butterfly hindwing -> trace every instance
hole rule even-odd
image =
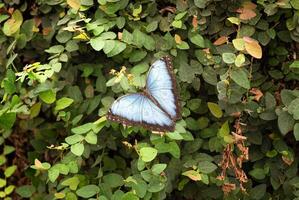
[[[172,62],[168,56],[154,62],[151,67],[148,74],[146,83],[146,87],[148,92],[157,102],[164,111],[167,112],[174,121],[180,118],[180,111],[175,80],[172,69]]]
[[[137,93],[133,94],[125,95],[115,101],[112,105],[108,113],[108,119],[115,121],[120,122],[126,125],[140,125],[144,127],[153,131],[172,131],[174,128],[174,123],[172,119],[170,119],[168,115],[164,112],[152,101],[145,95],[141,93]]]

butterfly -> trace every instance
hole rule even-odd
[[[146,85],[143,91],[139,93],[128,94],[120,97],[112,103],[107,116],[108,120],[123,123],[121,124],[130,126],[134,125],[141,126],[149,130],[157,132],[165,132],[174,131],[175,127],[175,122],[181,118],[181,113],[179,100],[173,68],[172,61],[169,56],[165,56],[152,64],[147,75]]]

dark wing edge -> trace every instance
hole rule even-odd
[[[171,120],[176,121],[180,119],[181,119],[181,106],[179,98],[179,92],[177,88],[177,85],[175,75],[173,69],[173,65],[172,60],[170,56],[165,56],[161,58],[166,64],[167,69],[169,74],[171,78],[172,86],[172,91],[174,95],[176,108],[176,116]]]
[[[173,132],[175,129],[175,123],[173,122],[174,123],[170,126],[163,126],[150,124],[146,122],[142,121],[143,122],[136,122],[129,120],[128,119],[112,113],[111,109],[110,108],[106,116],[109,121],[117,122],[122,124],[125,126],[139,126],[147,129],[151,131],[160,132]]]

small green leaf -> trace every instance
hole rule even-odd
[[[288,112],[284,111],[282,111],[278,116],[278,125],[280,132],[284,135],[286,135],[289,131],[293,130],[295,122],[293,118]]]
[[[244,54],[240,54],[236,57],[235,61],[235,65],[238,67],[241,67],[245,61],[245,55]]]
[[[154,148],[150,147],[144,147],[140,149],[140,155],[141,159],[145,162],[149,162],[153,160],[157,155],[158,151]]]
[[[81,135],[77,134],[73,135],[72,135],[65,138],[65,141],[70,145],[72,145],[76,143],[80,142],[85,138]]]
[[[47,104],[51,104],[55,102],[56,98],[56,93],[52,90],[47,90],[45,91],[44,91],[40,93],[39,94],[40,99]]]
[[[55,167],[53,167],[49,169],[48,172],[48,176],[49,180],[53,183],[55,182],[59,175],[59,170]]]
[[[139,200],[139,199],[135,194],[131,192],[128,192],[122,196],[120,200]]]
[[[34,186],[30,185],[25,185],[21,186],[16,189],[16,193],[20,195],[20,196],[24,198],[28,198],[31,197],[36,190]]]
[[[122,176],[118,174],[114,173],[109,173],[111,174],[108,174],[103,177],[103,181],[108,185],[110,186],[108,187],[114,188],[122,186],[124,184],[124,180]]]
[[[103,49],[105,45],[105,39],[104,41],[102,37],[95,37],[97,38],[92,38],[90,41],[90,43],[93,49],[96,49],[94,50],[99,51]]]
[[[75,134],[82,134],[86,133],[91,130],[94,126],[94,124],[92,123],[88,123],[84,124],[80,126],[73,128],[70,130]]]
[[[77,195],[84,198],[89,198],[97,194],[98,192],[99,194],[100,188],[98,186],[94,185],[87,185],[85,186],[84,186],[78,189],[76,192]]]
[[[199,34],[195,34],[196,35],[192,35],[191,37],[189,37],[191,42],[196,45],[202,48],[205,48],[205,42],[203,37]]]
[[[209,109],[213,116],[215,116],[217,118],[221,118],[223,114],[223,113],[219,105],[215,103],[211,102],[208,102],[207,104]]]
[[[222,56],[223,61],[228,64],[230,64],[234,63],[236,59],[236,55],[233,53],[223,53]]]
[[[198,181],[201,180],[201,175],[199,174],[200,173],[194,170],[189,170],[184,172],[183,171],[182,175],[186,176],[192,180],[194,181]]]
[[[294,136],[297,142],[298,140],[299,142],[299,123],[296,123],[294,127]]]
[[[66,186],[67,186],[72,190],[76,190],[80,182],[79,178],[76,176],[66,179],[62,182],[61,181],[61,185]]]
[[[3,26],[3,33],[8,36],[10,36],[17,32],[20,28],[22,24],[23,20],[23,17],[21,12],[18,9],[14,11],[10,19],[5,22]]]
[[[208,174],[216,170],[217,168],[217,167],[214,163],[206,161],[202,161],[198,163],[198,170],[202,172],[203,173]]]
[[[77,156],[81,156],[83,154],[84,150],[84,145],[81,143],[77,143],[71,146],[71,152]]]
[[[247,73],[245,72],[243,68],[239,69],[232,70],[231,75],[232,80],[242,87],[246,89],[250,89],[250,84]]]
[[[71,105],[74,101],[73,99],[65,97],[62,98],[56,101],[56,105],[55,110],[57,111],[62,110],[66,108]]]
[[[166,169],[167,165],[168,164],[156,164],[152,166],[151,170],[153,174],[158,175],[160,174]]]
[[[12,165],[12,166],[7,167],[4,172],[4,174],[6,178],[11,177],[14,172],[16,171],[17,167],[16,165]]]
[[[97,144],[97,135],[93,132],[92,131],[88,133],[87,134],[85,137],[85,141],[89,143],[90,144]]]

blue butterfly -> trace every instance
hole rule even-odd
[[[181,116],[181,114],[174,73],[173,75],[173,69],[172,62],[169,56],[165,56],[159,60],[155,61],[152,65],[147,75],[146,86],[143,92],[139,93],[130,94],[122,96],[113,102],[108,112],[108,120],[119,122],[125,125],[138,125],[143,127],[152,131],[161,132],[174,131],[175,127],[175,123]]]

